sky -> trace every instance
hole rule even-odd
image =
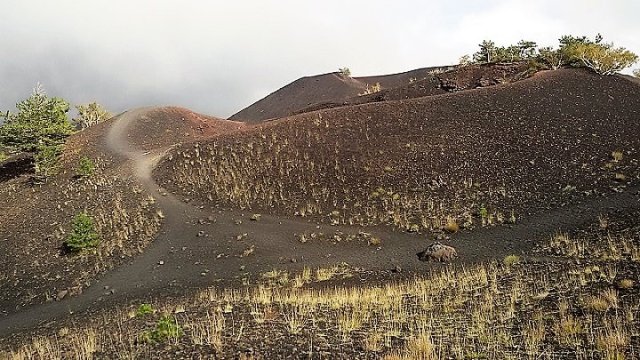
[[[166,0],[0,0],[0,111],[13,110],[16,103],[28,97],[37,83],[41,83],[49,96],[62,97],[74,105],[97,101],[114,113],[147,105],[176,105],[214,116],[227,117],[292,81],[300,77],[336,71],[342,67],[350,67],[353,76],[362,76],[395,73],[422,67],[455,64],[462,55],[474,53],[482,40],[489,39],[500,45],[509,45],[523,39],[537,41],[539,45],[557,46],[557,39],[565,34],[594,36],[600,32],[605,40],[640,54],[640,0],[527,0],[408,1],[356,0],[345,1],[265,0],[244,1]]]

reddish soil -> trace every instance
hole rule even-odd
[[[245,124],[232,121],[228,121],[217,118],[195,113],[187,109],[176,107],[163,107],[150,110],[146,115],[136,119],[135,127],[130,130],[127,135],[129,140],[132,145],[140,149],[151,150],[169,147],[179,143],[191,141],[243,128]]]

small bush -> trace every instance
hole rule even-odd
[[[510,267],[519,263],[520,263],[521,259],[519,256],[515,255],[509,255],[504,258],[503,262],[505,266]]]
[[[449,233],[455,233],[459,231],[460,229],[460,227],[454,218],[448,216],[447,221],[444,227],[444,230]]]
[[[147,304],[141,304],[138,308],[136,312],[136,316],[140,317],[148,314],[153,314],[155,311],[152,306],[153,305]]]
[[[381,84],[379,82],[375,84],[370,86],[371,85],[367,84],[363,93],[358,94],[359,96],[368,95],[379,92],[382,90]]]
[[[351,76],[351,72],[349,68],[347,67],[342,67],[344,68],[340,68],[339,71],[344,77],[349,77]]]
[[[95,171],[95,163],[89,158],[85,156],[83,156],[79,161],[78,167],[76,171],[77,176],[84,177],[89,177],[93,175]]]
[[[7,159],[8,157],[9,156],[4,153],[5,152],[0,151],[0,162],[1,162]]]
[[[85,211],[75,216],[72,222],[72,228],[71,232],[65,241],[64,246],[68,251],[76,253],[88,248],[95,248],[100,242],[99,236],[95,229],[94,221]]]
[[[157,323],[154,329],[148,331],[142,332],[142,340],[145,342],[151,342],[156,343],[163,342],[170,339],[177,339],[181,337],[183,332],[181,328],[178,324],[176,319],[165,314]]]
[[[635,283],[632,279],[625,278],[618,281],[617,284],[618,288],[623,289],[629,289],[634,287]]]

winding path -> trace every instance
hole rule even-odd
[[[145,302],[157,295],[178,295],[194,289],[215,285],[221,281],[251,278],[274,268],[300,269],[304,266],[315,267],[342,262],[370,270],[388,270],[397,265],[407,270],[421,272],[444,265],[436,264],[426,265],[418,261],[415,253],[424,247],[425,242],[422,236],[394,231],[384,227],[366,229],[384,240],[381,248],[370,247],[357,242],[343,243],[338,245],[320,244],[301,244],[295,240],[294,234],[307,231],[355,233],[358,227],[335,227],[294,219],[264,215],[259,222],[249,221],[248,217],[238,212],[224,212],[196,207],[160,190],[151,175],[155,162],[162,156],[162,152],[146,153],[131,146],[127,139],[127,130],[135,121],[149,112],[150,107],[126,112],[115,119],[106,139],[108,147],[115,153],[124,156],[130,160],[134,173],[150,194],[155,197],[165,216],[161,231],[145,252],[100,278],[80,295],[57,302],[31,306],[0,319],[0,338],[61,319],[71,313],[97,310],[132,301]],[[458,234],[452,240],[462,257],[460,261],[475,262],[503,257],[507,254],[525,252],[531,249],[537,240],[544,239],[558,230],[567,231],[593,223],[600,214],[616,211],[626,212],[640,208],[640,194],[637,188],[630,188],[625,192],[605,197],[584,198],[581,202],[522,220],[517,225],[478,229]],[[253,245],[255,253],[246,257],[239,255]],[[245,240],[237,241],[238,234],[248,234]]]

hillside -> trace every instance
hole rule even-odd
[[[369,87],[379,83],[382,88],[392,88],[409,84],[411,79],[423,79],[429,77],[431,72],[441,69],[441,67],[422,68],[406,72],[381,76],[357,77],[346,77],[339,73],[331,73],[301,78],[289,84],[233,115],[228,119],[253,123],[265,120],[288,116],[317,103],[340,103],[350,98],[356,97]]]
[[[532,78],[507,85],[408,100],[367,104],[308,113],[260,125],[232,135],[177,147],[155,170],[155,178],[172,192],[205,202],[245,209],[262,210],[285,215],[313,216],[329,223],[362,224],[392,224],[403,229],[439,229],[453,220],[462,226],[471,227],[481,224],[510,222],[552,208],[560,207],[574,199],[620,191],[638,180],[639,139],[640,125],[637,120],[640,103],[637,85],[621,77],[600,77],[583,70],[566,69],[539,73]]]
[[[640,348],[637,280],[640,262],[640,157],[638,84],[622,76],[603,77],[575,69],[540,72],[522,81],[517,66],[508,71],[499,65],[438,74],[438,84],[450,84],[445,93],[431,93],[432,79],[388,89],[360,105],[341,105],[252,125],[213,118],[175,107],[133,109],[69,138],[59,174],[40,186],[30,182],[28,173],[1,179],[0,201],[14,206],[0,208],[0,359],[226,358],[241,359],[319,358],[340,359],[532,358],[541,354],[550,358],[634,358]],[[102,239],[97,249],[73,255],[60,251],[72,216],[84,210],[94,217]],[[456,248],[458,257],[424,262],[416,255],[437,240]],[[83,155],[96,162],[96,172],[87,177],[76,177],[77,162]]]
[[[351,97],[339,102],[318,102],[294,112],[294,114],[298,114],[335,107],[357,105],[375,102],[398,100],[405,100],[428,96],[440,95],[452,92],[465,91],[482,87],[486,87],[518,81],[533,75],[526,62],[510,64],[475,64],[444,71],[434,71],[424,78],[411,78],[408,82],[392,87],[385,88],[373,93]]]
[[[230,119],[252,123],[328,108],[393,100],[403,100],[496,85],[520,80],[533,74],[526,61],[507,64],[476,64],[463,67],[437,67],[423,68],[402,73],[381,76],[359,77],[346,77],[338,73],[333,73],[298,79],[230,117]],[[375,84],[380,84],[380,89],[374,89]]]
[[[29,305],[51,301],[64,296],[78,295],[91,285],[96,277],[134,257],[145,249],[156,235],[162,221],[162,213],[154,198],[134,172],[134,165],[125,157],[112,151],[109,146],[108,131],[117,117],[77,133],[69,138],[60,165],[60,172],[44,184],[35,185],[30,182],[28,167],[16,167],[15,163],[8,168],[5,177],[0,177],[0,203],[14,205],[0,207],[0,255],[0,309],[2,313],[12,312]],[[171,107],[153,109],[150,113],[154,117],[141,119],[132,126],[128,138],[148,152],[162,151],[175,143],[194,140],[216,133],[232,130],[243,125],[227,121],[205,117],[184,109]],[[69,232],[72,218],[83,210],[93,217],[102,240],[95,253],[87,256],[64,254],[62,243]],[[94,173],[86,178],[76,176],[80,157],[88,157],[96,166]]]

